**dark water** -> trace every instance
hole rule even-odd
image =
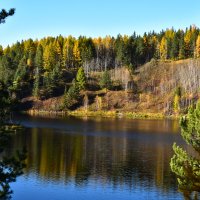
[[[60,200],[64,199],[81,200],[108,200],[153,199],[182,199],[182,194],[177,191],[177,185],[175,177],[170,171],[169,163],[172,155],[172,145],[174,141],[180,144],[184,143],[183,142],[179,133],[179,127],[177,121],[165,120],[138,120],[116,119],[79,119],[73,118],[59,119],[35,117],[23,116],[15,118],[27,127],[24,133],[19,133],[14,136],[9,148],[6,152],[8,155],[26,145],[28,152],[27,167],[24,175],[18,178],[16,183],[12,183],[12,188],[14,192],[12,196],[14,200]]]

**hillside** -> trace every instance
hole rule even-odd
[[[135,80],[141,92],[140,98],[142,99],[143,103],[140,104],[144,105],[152,110],[161,110],[165,113],[173,113],[174,111],[175,96],[179,97],[178,101],[180,110],[184,111],[184,109],[188,107],[192,102],[196,102],[198,98],[200,85],[199,75],[200,75],[200,59],[186,59],[188,60],[172,61],[163,62],[159,61],[153,61],[141,67],[136,73],[138,73],[135,78]]]
[[[200,79],[199,81],[200,69],[200,59],[186,59],[188,60],[170,61],[159,61],[153,60],[145,64],[133,72],[131,72],[126,68],[121,68],[109,71],[114,85],[117,83],[121,85],[121,90],[117,87],[110,90],[98,90],[81,92],[81,96],[77,105],[71,110],[86,110],[90,111],[105,110],[110,110],[150,113],[162,113],[166,115],[176,114],[178,113],[185,112],[185,110],[192,102],[196,102],[199,97]],[[32,97],[22,99],[23,105],[29,105],[28,109],[32,109],[48,111],[58,111],[63,110],[62,106],[63,102],[63,96],[56,97],[45,100],[38,100]],[[101,72],[95,73],[94,72],[90,74],[90,81],[89,83],[94,85],[98,83],[102,73]],[[178,107],[174,106],[177,102]],[[175,99],[177,95],[178,100]]]

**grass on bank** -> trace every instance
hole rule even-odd
[[[161,119],[168,118],[168,117],[161,113],[145,113],[137,112],[139,113],[133,112],[123,112],[114,110],[112,111],[107,111],[103,110],[99,111],[78,110],[72,111],[61,111],[53,112],[55,111],[33,110],[29,110],[27,113],[33,116],[35,115],[36,117],[38,115],[43,116],[51,116],[60,115],[65,116],[84,117],[95,117],[114,118],[120,118],[139,119]]]

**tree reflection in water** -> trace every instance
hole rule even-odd
[[[176,176],[171,172],[169,163],[173,153],[172,146],[174,141],[181,145],[185,145],[179,133],[179,127],[178,122],[170,120],[137,120],[115,119],[89,119],[85,120],[74,118],[66,118],[30,117],[26,115],[17,116],[18,122],[27,127],[23,133],[16,134],[10,141],[10,145],[5,152],[5,155],[12,155],[18,149],[24,145],[26,145],[28,153],[27,152],[26,168],[23,176],[16,184],[12,184],[13,189],[18,187],[13,197],[20,200],[21,195],[29,199],[30,194],[34,194],[38,197],[43,196],[48,200],[50,192],[53,199],[64,199],[68,194],[70,199],[81,199],[78,197],[84,193],[86,199],[92,199],[88,196],[92,191],[97,195],[95,199],[102,199],[102,195],[95,192],[100,189],[104,189],[104,199],[111,199],[106,197],[108,193],[113,192],[113,199],[118,196],[121,200],[123,195],[129,195],[134,198],[141,193],[144,197],[151,196],[152,198],[157,197],[161,199],[167,199],[172,197],[175,199],[180,199],[180,195],[177,191]],[[72,192],[71,188],[76,192]],[[36,195],[34,191],[38,191]],[[90,192],[85,194],[85,191]],[[144,193],[140,191],[147,191]]]
[[[10,184],[11,182],[15,182],[17,177],[21,175],[23,173],[23,169],[25,166],[26,152],[25,148],[20,152],[21,151],[17,151],[14,156],[10,157],[5,156],[4,154],[7,147],[11,138],[11,134],[3,132],[0,132],[0,199],[10,199],[11,197],[12,189],[11,191]]]
[[[46,128],[34,128],[26,130],[26,134],[20,134],[12,140],[12,147],[7,154],[10,154],[24,144],[28,147],[27,164],[25,175],[34,174],[44,181],[48,182],[67,183],[72,181],[77,187],[83,187],[92,182],[101,185],[108,184],[115,188],[119,186],[128,188],[132,191],[135,187],[139,187],[143,185],[148,188],[152,188],[157,187],[164,191],[170,190],[171,187],[176,189],[175,182],[175,178],[173,177],[168,164],[172,153],[171,144],[173,141],[173,134],[164,133],[162,137],[156,133],[149,134],[127,133],[126,137],[122,136],[116,137],[120,133],[115,132],[115,136],[111,137],[112,133],[110,132],[108,136],[97,136],[80,134],[67,134],[64,132]],[[165,138],[166,146],[161,142],[164,137]],[[99,128],[95,126],[95,131]]]

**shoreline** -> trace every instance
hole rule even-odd
[[[162,113],[148,113],[124,111],[115,111],[117,110],[109,111],[88,111],[84,110],[66,111],[52,111],[40,110],[36,110],[30,109],[32,110],[24,111],[21,113],[25,113],[31,116],[64,116],[83,117],[89,117],[94,118],[98,117],[107,118],[118,118],[137,119],[179,119],[180,116],[171,115],[169,116],[165,115]]]

